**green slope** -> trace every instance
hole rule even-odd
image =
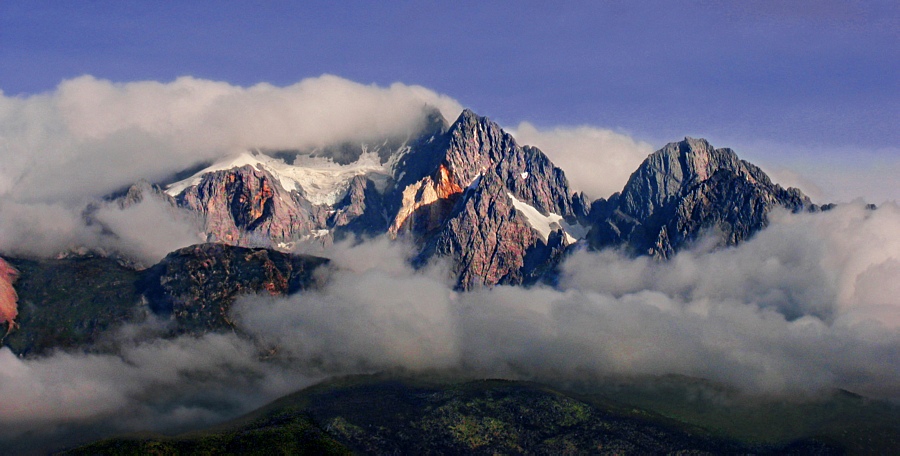
[[[106,440],[73,450],[66,454],[130,454],[134,453],[173,454],[297,454],[307,452],[321,453],[398,454],[657,454],[666,453],[699,454],[825,454],[866,453],[860,447],[846,446],[837,438],[797,438],[764,443],[738,439],[602,397],[567,393],[532,383],[495,380],[455,382],[379,376],[359,376],[330,381],[282,398],[238,420],[203,431],[172,437],[138,436]]]

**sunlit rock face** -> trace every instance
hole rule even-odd
[[[496,123],[467,109],[450,125],[436,111],[418,134],[392,144],[343,146],[338,155],[248,151],[208,167],[190,177],[158,188],[141,182],[119,199],[123,207],[145,197],[156,197],[196,214],[207,241],[242,246],[269,246],[288,251],[303,242],[329,243],[336,239],[385,235],[407,240],[418,248],[413,262],[422,266],[438,258],[448,260],[458,288],[468,289],[499,284],[527,284],[548,278],[568,248],[583,238],[592,249],[618,248],[633,254],[667,258],[713,231],[715,244],[735,245],[767,226],[769,213],[779,207],[795,211],[818,210],[800,190],[775,185],[761,169],[741,159],[730,149],[715,149],[706,140],[689,138],[668,145],[649,156],[631,176],[621,193],[589,203],[582,194],[572,192],[564,171],[554,165],[540,149],[520,145]]]
[[[298,193],[285,190],[268,171],[249,165],[204,174],[199,183],[186,189],[176,197],[177,204],[203,215],[205,225],[204,229],[210,241],[241,245],[251,245],[254,239],[267,239],[273,242],[286,242],[326,227],[326,211],[313,205]]]
[[[401,203],[391,230],[394,235],[411,235],[423,248],[415,261],[423,265],[435,257],[449,258],[458,289],[469,289],[500,284],[519,284],[532,282],[557,259],[567,244],[576,239],[565,228],[579,226],[586,206],[583,196],[571,192],[564,172],[558,168],[537,148],[519,146],[514,138],[488,119],[466,109],[430,151],[428,156],[441,158],[427,174],[403,187]],[[553,227],[545,227],[547,219],[555,221]]]
[[[671,143],[650,155],[632,175],[621,193],[614,194],[609,200],[598,200],[592,205],[594,225],[588,237],[593,248],[619,247],[635,253],[667,258],[711,230],[717,231],[722,245],[734,245],[751,236],[768,224],[768,214],[777,207],[793,211],[818,210],[802,192],[794,188],[785,189],[771,181],[765,173],[754,165],[741,159],[730,149],[715,149],[704,139],[685,138],[682,142]]]
[[[465,192],[451,215],[427,242],[418,261],[424,261],[435,256],[451,258],[453,271],[457,278],[457,288],[470,289],[499,284],[513,284],[532,283],[540,278],[541,273],[556,262],[568,243],[562,226],[551,227],[545,238],[528,217],[515,207],[514,200],[496,174],[487,174]]]
[[[17,306],[18,297],[13,285],[18,275],[18,271],[0,258],[0,324],[6,323],[10,330],[15,324],[15,319],[18,314],[18,304]]]

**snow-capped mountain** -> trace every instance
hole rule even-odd
[[[201,185],[205,176],[218,171],[226,171],[247,166],[259,171],[266,171],[285,192],[297,192],[313,205],[324,205],[333,206],[345,196],[354,177],[364,176],[382,184],[390,177],[390,170],[380,160],[376,153],[365,150],[357,161],[343,165],[326,158],[298,155],[292,164],[286,163],[284,159],[271,157],[258,150],[244,152],[214,164],[186,179],[166,185],[166,193],[176,198],[187,189]]]
[[[797,189],[784,189],[774,183],[757,167],[740,159],[729,149],[715,149],[704,140],[687,138],[651,154],[631,177],[622,192],[592,203],[570,189],[564,172],[537,148],[522,145],[495,123],[467,109],[450,125],[435,112],[426,128],[413,138],[376,145],[342,146],[340,154],[246,151],[149,193],[200,216],[208,241],[243,246],[267,245],[289,251],[299,242],[326,242],[348,236],[375,236],[384,234],[410,240],[420,248],[414,263],[425,264],[435,258],[449,258],[459,288],[530,283],[545,278],[568,248],[582,241],[591,248],[623,248],[634,253],[666,258],[712,229],[720,231],[723,245],[736,244],[767,225],[767,213],[779,206],[795,211],[818,209]],[[138,186],[128,193],[132,199],[147,190]]]

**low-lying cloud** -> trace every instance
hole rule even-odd
[[[503,287],[467,293],[453,293],[444,273],[352,268],[336,274],[323,291],[308,292],[284,299],[249,299],[235,309],[240,326],[266,343],[283,347],[287,355],[341,372],[360,368],[459,369],[484,375],[555,381],[611,375],[652,375],[677,374],[710,379],[753,394],[807,396],[842,388],[879,397],[900,398],[900,307],[895,280],[900,272],[900,243],[891,235],[900,229],[900,207],[888,205],[875,212],[853,205],[822,214],[778,214],[771,227],[738,248],[686,251],[665,264],[648,258],[627,258],[616,252],[577,252],[565,263],[562,284],[556,288]]]
[[[6,347],[0,348],[0,393],[4,399],[0,404],[0,438],[5,450],[14,453],[48,453],[66,446],[119,433],[146,431],[171,432],[211,425],[249,411],[275,398],[312,384],[323,377],[314,374],[308,375],[278,363],[262,361],[257,347],[233,334],[209,334],[202,337],[132,341],[121,338],[119,351],[114,354],[95,354],[60,352],[43,358],[23,360],[18,358]]]
[[[410,246],[380,238],[359,244],[339,243],[325,251],[334,264],[321,288],[282,298],[246,295],[231,310],[239,333],[160,340],[136,329],[118,333],[119,351],[110,354],[58,353],[39,359],[18,359],[5,347],[0,353],[0,438],[15,440],[30,431],[42,434],[77,425],[107,433],[140,429],[169,430],[230,418],[314,381],[331,376],[389,370],[455,372],[470,376],[536,380],[553,383],[602,381],[610,377],[677,374],[706,379],[751,395],[804,400],[840,388],[873,397],[900,400],[900,295],[896,279],[900,274],[900,207],[888,204],[873,212],[855,204],[819,214],[776,214],[770,227],[740,246],[720,250],[697,249],[680,253],[668,262],[624,256],[614,251],[578,251],[564,263],[561,283],[555,287],[501,287],[465,293],[454,291],[446,265],[438,262],[418,271],[409,266]]]
[[[61,203],[18,203],[11,201],[0,201],[0,254],[19,257],[54,257],[63,252],[94,251],[98,253],[121,255],[147,267],[159,261],[168,253],[176,249],[204,241],[205,237],[196,218],[160,199],[149,197],[138,203],[124,209],[109,203],[99,204],[90,216],[86,216],[84,208],[74,207]]]

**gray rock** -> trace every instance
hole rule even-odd
[[[802,192],[794,188],[785,189],[771,181],[765,173],[753,164],[742,160],[730,149],[714,149],[706,140],[686,138],[681,142],[671,143],[648,157],[632,175],[621,193],[614,195],[608,200],[597,200],[592,207],[594,224],[588,236],[591,246],[596,249],[616,247],[635,253],[667,258],[698,239],[701,235],[711,230],[719,232],[719,242],[724,245],[735,245],[767,226],[769,213],[776,208],[785,208],[792,211],[819,210]]]

